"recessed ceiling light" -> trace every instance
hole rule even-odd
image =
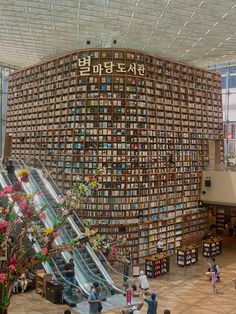
[[[233,6],[232,6],[231,10],[232,9],[236,8],[236,4]]]
[[[193,11],[191,17],[192,17],[196,14],[195,10],[194,13]]]
[[[225,40],[227,41],[231,39],[231,37],[229,37]]]
[[[210,28],[205,34],[207,35],[210,31]]]
[[[213,28],[220,22],[215,22],[215,24],[211,27]]]
[[[196,43],[195,43],[191,46],[194,47],[196,46]]]
[[[217,45],[220,46],[224,44],[222,42]]]
[[[204,3],[204,1],[201,1],[199,5],[198,4],[199,9]]]
[[[229,13],[225,13],[222,17],[222,19],[223,19],[229,15]]]
[[[190,49],[188,49],[187,48],[186,53],[189,53]]]
[[[181,31],[180,29],[177,34],[178,35],[180,35]]]
[[[217,48],[212,48],[211,51],[213,51]]]
[[[204,38],[202,37],[201,37],[197,40],[200,41]]]

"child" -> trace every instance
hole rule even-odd
[[[12,286],[12,290],[13,294],[19,293],[18,292],[19,285],[20,283],[18,279],[16,280],[15,281]]]
[[[28,282],[27,283],[27,279],[25,273],[22,273],[20,277],[19,278],[20,285],[22,293],[24,293],[26,291]]]

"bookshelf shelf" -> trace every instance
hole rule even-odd
[[[172,255],[184,240],[203,235],[208,226],[208,217],[206,211],[198,206],[203,164],[208,163],[208,140],[223,141],[223,136],[220,76],[216,73],[157,57],[138,51],[115,49],[87,49],[74,52],[13,73],[10,78],[7,120],[7,133],[11,139],[11,154],[31,162],[36,157],[40,158],[62,190],[69,189],[73,181],[90,173],[95,173],[97,168],[106,168],[105,174],[99,176],[100,188],[92,194],[88,202],[80,207],[79,214],[84,219],[92,219],[99,227],[101,233],[114,235],[116,237],[127,236],[127,241],[124,250],[131,251],[134,263],[144,263],[143,257],[155,254],[157,241],[161,236],[164,240],[164,249]],[[146,234],[141,233],[141,229],[146,229]]]

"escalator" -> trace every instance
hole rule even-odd
[[[60,269],[60,257],[55,256],[57,257],[52,258],[49,262],[43,263],[42,264],[43,267],[47,273],[51,273],[53,277],[53,280],[56,280],[62,284],[64,289],[63,294],[64,302],[70,305],[71,306],[76,306],[76,304],[80,303],[84,298],[78,286],[74,285],[72,289],[69,289],[71,285],[66,279],[61,270]],[[0,186],[2,189],[6,186],[8,186],[12,185],[6,174],[2,168],[0,170]],[[31,253],[36,252],[36,253],[41,251],[40,243],[36,240],[38,239],[31,238],[29,240],[28,238],[29,244],[30,245],[32,245],[32,251]],[[19,211],[18,205],[16,203],[14,206],[16,213]],[[42,222],[39,220],[37,223],[42,226]],[[29,252],[29,256],[30,258],[30,250]],[[73,292],[74,290],[74,293],[70,293]],[[64,263],[63,266],[64,268]]]
[[[44,183],[44,188],[47,194],[50,193],[52,198],[51,197],[52,203],[54,199],[54,201],[59,202],[61,198],[58,196],[63,196],[61,191],[43,164],[40,159],[37,158],[35,159],[37,168],[35,168],[35,161],[33,166],[31,167],[32,173],[37,180],[39,176]],[[119,287],[119,289],[124,291],[127,287],[127,285],[134,282],[133,278],[125,275],[124,270],[118,271],[112,267],[106,258],[101,251],[94,257],[98,257],[100,263],[106,271],[113,282],[116,282],[116,287]],[[82,233],[85,229],[83,224],[75,211],[73,214],[73,220],[75,224]],[[84,248],[82,252],[88,262],[90,262],[93,257],[89,256],[91,253],[95,253],[91,249],[90,245],[87,245],[87,250]],[[33,174],[37,172],[37,174]]]
[[[98,281],[100,285],[102,298],[105,298],[110,295],[112,291],[110,287],[106,281],[97,270],[94,269],[94,274],[91,270],[94,266],[92,264],[88,265],[85,261],[86,256],[81,254],[80,250],[76,249],[73,253],[73,257],[75,266],[75,276],[76,280],[84,295],[88,295],[90,291],[93,282]],[[47,218],[43,222],[46,227],[52,227],[54,221],[56,217],[54,212],[53,205],[55,205],[55,201],[51,198],[49,193],[45,190],[43,185],[39,177],[35,178],[36,177],[35,172],[33,177],[31,169],[27,167],[30,171],[30,183],[21,183],[26,193],[37,193],[35,197],[36,201],[36,205],[38,208],[42,208],[42,206],[47,205],[47,209],[45,210]],[[70,232],[71,236],[74,229],[70,228],[69,221],[65,227],[61,228],[60,232],[60,236],[55,240],[56,244],[59,244],[71,242],[72,239],[78,236],[76,233],[71,239]],[[71,254],[67,252],[63,252],[57,259],[61,258],[61,260],[55,262],[55,264],[61,266],[61,270],[62,270],[64,262],[68,262],[71,257]],[[16,173],[22,168],[27,166],[16,160]],[[45,195],[40,194],[37,192],[43,192]],[[39,188],[39,184],[41,185]]]

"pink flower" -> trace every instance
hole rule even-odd
[[[118,248],[114,247],[111,248],[111,253],[114,254],[118,252]]]
[[[53,237],[56,238],[60,235],[58,231],[54,231],[56,232],[53,232]]]
[[[49,241],[49,236],[48,238],[47,236],[43,238],[44,243],[47,244]]]
[[[6,197],[5,193],[1,192],[0,193],[0,198],[2,198]]]
[[[19,192],[21,190],[21,186],[20,182],[17,181],[14,186],[15,191]]]
[[[43,212],[42,213],[41,212],[39,216],[41,220],[45,220],[46,218],[46,214],[47,213]]]
[[[19,218],[15,218],[13,222],[15,224],[17,224],[21,222]]]
[[[62,212],[62,216],[65,216],[69,214],[69,210],[67,209],[66,209]]]
[[[21,178],[21,181],[26,183],[29,182],[29,178],[28,174],[24,173]]]
[[[70,197],[72,196],[72,192],[71,191],[67,191],[66,194],[69,198]]]
[[[15,270],[15,268],[16,270],[15,265],[11,264],[12,265],[9,265],[8,269],[10,270],[8,271],[12,271],[11,272]]]
[[[4,220],[0,220],[0,232],[5,232],[6,229],[9,223],[9,222]]]
[[[5,188],[4,186],[4,191],[8,194],[9,194],[13,191],[13,187],[11,186],[6,186]]]
[[[14,257],[10,258],[10,264],[11,264],[15,265],[17,261],[18,260]]]
[[[7,275],[4,273],[0,273],[0,283],[2,283],[7,279]]]
[[[48,252],[48,249],[45,247],[41,249],[41,252],[43,256],[46,256]]]

